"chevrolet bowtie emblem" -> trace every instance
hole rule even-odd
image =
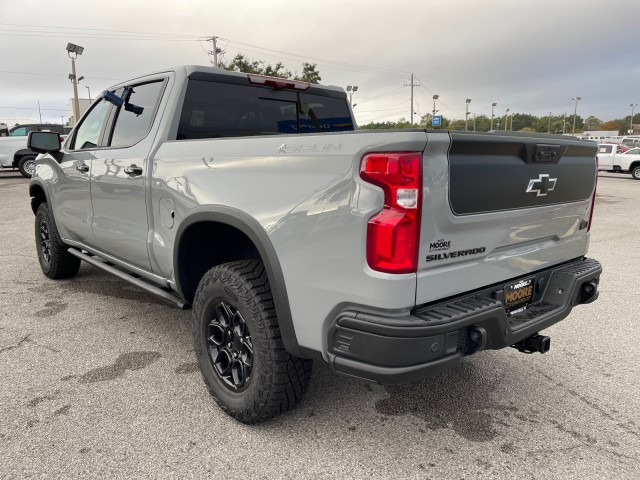
[[[549,192],[554,190],[558,178],[550,178],[549,174],[539,174],[539,177],[536,179],[531,179],[526,190],[526,193],[536,193],[536,196],[546,196]]]

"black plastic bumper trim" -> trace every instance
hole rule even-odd
[[[401,383],[440,372],[440,362],[454,355],[469,355],[481,349],[501,349],[514,344],[566,318],[574,306],[594,301],[598,297],[597,287],[602,269],[599,263],[591,259],[582,258],[568,263],[523,276],[522,278],[535,278],[536,291],[531,306],[522,312],[508,316],[500,298],[505,285],[519,279],[514,279],[474,292],[416,308],[411,316],[397,317],[352,311],[347,311],[340,314],[330,332],[329,351],[334,355],[334,367],[341,372],[386,383]],[[486,333],[481,346],[474,343],[469,334],[470,330],[479,329]],[[393,379],[394,371],[404,380]]]

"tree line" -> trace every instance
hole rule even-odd
[[[556,134],[569,133],[573,132],[573,115],[561,116],[543,116],[539,117],[532,114],[516,113],[508,116],[494,116],[493,123],[493,130],[508,130],[525,132],[552,133]],[[590,116],[586,118],[576,115],[576,133],[595,130],[616,131],[621,135],[626,134],[630,126],[631,115],[621,118],[607,121],[603,121],[594,116]],[[397,121],[372,122],[358,127],[362,129],[427,128],[431,128],[432,122],[432,114],[428,113],[421,117],[419,123],[411,125],[404,117]],[[468,130],[473,131],[486,132],[491,130],[491,118],[485,115],[470,116],[466,124]],[[441,115],[441,128],[452,130],[465,130],[465,119],[450,119]],[[634,124],[640,123],[640,114],[634,114]]]

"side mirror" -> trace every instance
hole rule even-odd
[[[28,147],[33,151],[39,153],[52,153],[59,152],[61,148],[60,135],[54,132],[36,131],[31,131],[28,136]]]

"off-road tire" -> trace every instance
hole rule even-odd
[[[636,180],[640,180],[640,166],[637,166],[633,168],[631,172],[632,178],[634,178]]]
[[[35,155],[24,155],[18,163],[18,170],[23,176],[30,179],[35,171]]]
[[[80,267],[80,259],[68,253],[68,247],[61,240],[52,215],[47,203],[45,202],[38,206],[35,218],[35,238],[36,248],[40,265],[43,272],[46,276],[52,279],[62,279],[72,277],[76,275]]]
[[[222,264],[211,269],[201,279],[193,302],[192,320],[194,347],[203,378],[213,398],[223,411],[242,423],[251,424],[261,422],[292,409],[303,397],[311,379],[312,361],[293,356],[284,349],[268,278],[262,261],[244,260]],[[221,304],[230,305],[230,310],[240,314],[249,337],[248,341],[252,346],[252,365],[248,379],[243,387],[238,389],[228,383],[214,364],[211,352],[215,355],[215,347],[211,340],[211,326],[217,322],[216,315]]]

